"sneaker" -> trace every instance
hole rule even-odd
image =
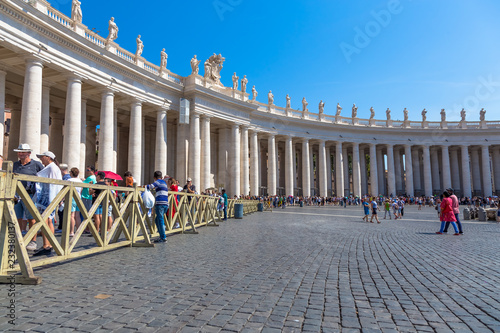
[[[30,241],[26,247],[27,250],[34,251],[37,249],[37,243],[33,241]]]
[[[52,251],[52,247],[48,248],[45,248],[43,247],[41,248],[32,255],[35,256],[39,256],[46,255],[50,255]]]
[[[158,238],[160,239],[156,239],[152,242],[157,243],[166,243],[167,241],[168,240],[164,239]]]
[[[455,233],[454,236],[460,236],[460,233]]]
[[[55,233],[62,233],[62,229],[57,229],[56,228]]]
[[[438,231],[438,232],[435,233],[437,234],[443,234],[443,233]]]
[[[70,235],[70,237],[74,237],[75,234],[74,233],[70,233],[69,237]]]

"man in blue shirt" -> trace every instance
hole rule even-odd
[[[222,189],[222,196],[224,200],[224,219],[222,220],[226,221],[227,219],[227,209],[228,201],[228,197],[225,191],[225,189]]]
[[[156,193],[155,200],[155,211],[156,215],[155,220],[156,225],[159,232],[160,238],[154,241],[156,243],[167,243],[165,231],[164,215],[168,212],[168,187],[166,183],[162,178],[162,171],[154,171],[154,183],[150,185],[146,185],[147,190],[155,189]]]

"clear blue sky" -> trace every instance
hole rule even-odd
[[[100,31],[100,36],[107,37],[107,22],[113,15],[119,28],[117,43],[133,53],[136,48],[135,39],[140,33],[145,46],[143,57],[159,65],[161,48],[165,48],[169,56],[167,68],[183,77],[191,73],[189,62],[195,53],[202,62],[213,53],[221,53],[226,59],[222,73],[222,82],[230,87],[233,71],[239,76],[247,75],[249,90],[254,84],[259,94],[258,100],[267,104],[267,91],[273,90],[276,105],[284,106],[286,93],[290,94],[293,108],[300,108],[302,97],[306,96],[310,110],[316,112],[320,99],[326,103],[325,113],[334,115],[337,102],[344,108],[342,115],[350,116],[352,103],[357,103],[359,117],[368,118],[370,106],[374,107],[377,119],[385,119],[385,108],[391,108],[393,119],[403,119],[403,108],[408,108],[411,120],[420,120],[422,108],[428,109],[428,120],[440,120],[439,111],[443,108],[447,109],[448,120],[459,120],[459,112],[463,106],[468,110],[467,120],[479,120],[479,109],[485,107],[487,120],[500,120],[500,2],[496,0],[393,0],[389,1],[369,0],[267,1],[257,0],[144,1],[82,0],[83,24]],[[54,0],[51,5],[69,16],[71,12],[71,0]]]

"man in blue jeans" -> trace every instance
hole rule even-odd
[[[225,191],[225,189],[222,189],[222,196],[224,200],[224,219],[222,220],[226,221],[227,219],[227,209],[228,201],[228,197]]]
[[[162,178],[162,171],[154,171],[154,183],[150,185],[146,185],[147,190],[155,189],[156,193],[155,200],[155,215],[156,213],[155,221],[160,237],[153,242],[158,243],[167,243],[165,229],[164,217],[168,210],[168,187],[166,183]]]

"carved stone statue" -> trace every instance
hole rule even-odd
[[[108,27],[109,33],[107,39],[107,43],[111,42],[117,39],[118,35],[118,30],[119,30],[115,22],[114,21],[114,17],[111,17],[110,21],[108,23]]]
[[[141,39],[141,35],[137,35],[139,36],[136,39],[137,47],[135,55],[136,57],[137,58],[141,56],[143,51],[144,45]]]
[[[236,74],[236,73],[235,71],[232,77],[233,86],[233,90],[237,90],[238,88],[238,82],[239,78]]]
[[[425,122],[426,120],[426,118],[427,110],[424,108],[421,114],[422,116],[422,122]]]
[[[199,64],[201,61],[197,59],[197,57],[195,54],[194,56],[191,60],[190,63],[192,71],[192,74],[196,74],[196,76],[199,72]]]
[[[268,94],[268,104],[269,106],[273,105],[274,101],[274,94],[273,96],[271,89]]]
[[[212,80],[218,85],[223,85],[220,81],[221,76],[220,73],[223,67],[223,63],[226,59],[220,54],[216,55],[215,52],[205,63],[205,70],[204,77]]]
[[[160,73],[161,71],[162,73],[165,68],[166,70],[167,64],[167,60],[168,56],[166,52],[164,47],[161,52]]]
[[[387,120],[391,120],[391,111],[388,107],[386,111],[386,116]]]
[[[352,111],[352,118],[356,118],[357,116],[357,109],[358,109],[355,104],[353,104]]]
[[[445,109],[442,109],[440,113],[441,117],[441,120],[442,122],[446,121],[446,114]]]
[[[243,79],[241,81],[241,89],[242,93],[245,93],[246,91],[246,87],[248,82],[248,78],[247,80],[246,75],[244,75]]]
[[[409,110],[408,112],[407,108],[404,108],[403,113],[404,111],[404,120],[405,122],[408,121],[408,116]]]
[[[290,109],[291,107],[291,99],[287,93],[286,98],[286,109]]]
[[[485,115],[486,111],[483,107],[480,111],[480,121],[485,121]]]
[[[464,122],[466,121],[466,112],[464,108],[463,108],[460,113],[461,117],[461,121]]]
[[[342,108],[339,103],[337,105],[336,116],[340,116],[342,109]]]
[[[321,100],[319,104],[319,114],[323,114],[324,110],[325,103]]]
[[[370,119],[374,119],[375,113],[374,109],[372,106],[370,109]]]
[[[308,101],[307,103],[305,96],[302,101],[303,110],[301,111],[305,112],[309,110],[307,108],[308,104]]]
[[[72,7],[71,18],[74,22],[81,23],[82,23],[82,11],[80,6],[81,4],[81,2],[77,0],[73,0],[72,3]]]
[[[256,101],[256,100],[258,93],[255,88],[255,84],[252,88],[252,101]]]

